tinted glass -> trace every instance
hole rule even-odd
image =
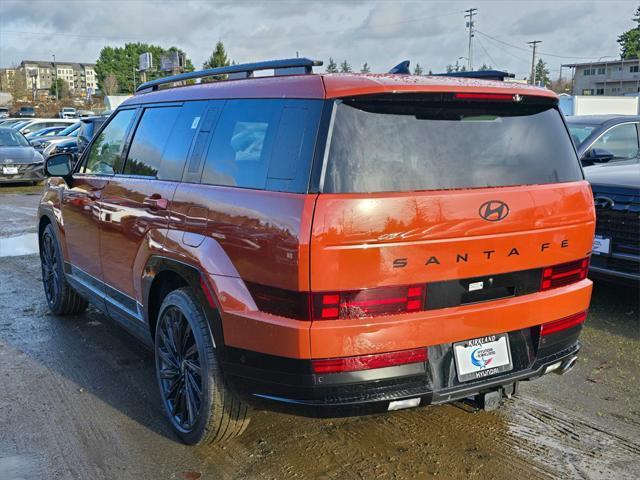
[[[80,128],[80,122],[73,124],[63,130],[59,133],[60,136],[64,136],[68,135],[72,133]]]
[[[572,139],[575,145],[578,146],[594,131],[597,126],[595,125],[569,123],[568,126]]]
[[[0,147],[25,146],[29,146],[29,142],[25,139],[23,135],[16,131],[12,129],[6,128],[0,128]]]
[[[202,121],[202,119],[207,102],[187,102],[180,108],[180,112],[168,137],[163,153],[159,171],[157,177],[163,180],[173,180],[177,181],[181,179],[185,165],[193,139]]]
[[[596,141],[590,148],[590,150],[595,149],[608,151],[614,155],[614,159],[626,159],[635,158],[638,154],[638,138],[635,124],[624,124],[612,128],[599,137]]]
[[[167,140],[180,111],[180,107],[163,107],[161,108],[147,108],[144,112],[133,137],[125,165],[124,174],[156,177]]]
[[[476,102],[467,103],[424,101],[369,101],[338,102],[324,185],[324,192],[369,192],[431,190],[550,183],[580,180],[582,176],[577,158],[559,112],[546,106],[522,106]]]
[[[84,173],[90,173],[111,175],[119,171],[122,150],[128,129],[135,115],[135,110],[130,109],[118,111],[92,145],[84,169]]]
[[[321,100],[288,100],[284,103],[275,139],[268,172],[267,184],[266,189],[274,191],[282,191],[302,193],[307,192],[309,184],[309,177],[317,133],[323,106],[325,102]]]
[[[281,100],[230,100],[226,104],[219,120],[208,152],[202,178],[202,183],[260,189],[265,187],[274,138],[282,105]]]

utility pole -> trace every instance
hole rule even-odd
[[[478,9],[476,8],[471,8],[465,11],[465,18],[469,18],[467,25],[469,29],[468,50],[468,70],[471,71],[473,70],[472,49],[472,43],[474,23],[473,18],[476,13]]]
[[[55,75],[55,87],[56,97],[56,101],[59,101],[58,82],[58,77],[56,61],[55,54],[52,55],[53,59],[53,64]]]
[[[537,40],[533,41],[527,43],[530,45],[532,45],[533,49],[532,57],[531,74],[531,85],[535,85],[536,78],[535,63],[536,51],[536,47],[538,43],[543,43],[540,41]]]

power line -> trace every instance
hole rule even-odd
[[[480,46],[490,61],[493,67],[496,68],[497,68],[497,62],[495,62],[495,61],[488,52],[478,37],[477,42]]]
[[[480,31],[476,29],[474,32],[506,46],[523,51],[528,51],[526,48],[503,41],[497,38]],[[571,59],[584,60],[592,60],[596,57],[591,57],[571,56],[554,54],[546,52],[538,52],[542,56],[546,56],[551,57]]]

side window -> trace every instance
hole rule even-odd
[[[283,102],[279,100],[230,100],[226,104],[219,120],[208,152],[202,177],[202,183],[260,189],[265,188],[270,159]]]
[[[182,177],[184,169],[193,139],[198,129],[204,121],[203,117],[207,102],[205,101],[197,101],[195,102],[188,102],[183,105],[170,133],[165,146],[157,177],[162,180],[168,180],[179,181]]]
[[[131,109],[118,111],[92,145],[84,169],[85,173],[112,175],[119,171],[122,151],[128,129],[135,115],[136,110]]]
[[[281,114],[268,172],[267,185],[267,190],[302,193],[307,192],[312,161],[314,152],[315,142],[323,106],[323,100],[296,100],[286,100]]]
[[[612,128],[602,135],[592,146],[590,150],[598,149],[607,151],[614,155],[615,159],[624,159],[635,158],[638,154],[638,136],[635,124],[624,124]]]
[[[161,107],[145,109],[131,142],[123,174],[156,177],[158,172],[165,146],[180,111],[179,105],[172,107]]]

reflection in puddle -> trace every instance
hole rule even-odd
[[[27,255],[33,254],[38,252],[38,237],[36,233],[31,233],[18,236],[5,238],[0,238],[0,257],[5,257]]]

